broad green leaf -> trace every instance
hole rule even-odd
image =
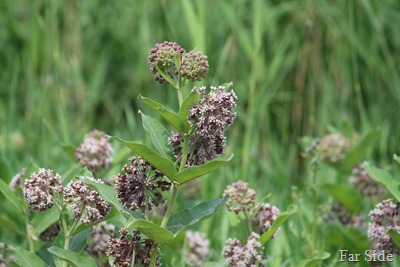
[[[36,254],[19,247],[15,247],[14,249],[15,253],[15,255],[14,253],[16,263],[24,267],[47,267],[47,264],[38,256]]]
[[[68,251],[62,248],[56,247],[57,246],[53,246],[47,249],[50,252],[59,258],[77,267],[97,267],[97,265],[94,259],[88,256],[83,255],[72,251]]]
[[[364,167],[368,174],[372,179],[380,184],[386,188],[389,192],[391,194],[399,201],[400,201],[400,182],[396,180],[386,171],[378,168],[369,162],[364,162]]]
[[[170,134],[161,123],[157,120],[140,112],[142,117],[142,123],[145,130],[149,132],[153,143],[156,148],[161,155],[162,156],[166,158],[170,157],[171,153],[171,148],[168,143],[168,139],[170,135]]]
[[[140,98],[150,107],[162,117],[177,130],[180,132],[184,132],[185,128],[184,122],[187,121],[187,117],[183,122],[175,112],[171,111],[165,107],[161,104],[149,98],[139,95],[139,99]]]
[[[35,234],[35,236],[39,237],[42,232],[43,232],[49,227],[57,221],[58,221],[59,217],[59,212],[55,206],[54,205],[51,209],[44,211],[39,213],[39,212],[34,214],[34,218],[32,220],[32,225],[33,231]]]
[[[24,209],[23,205],[16,196],[16,194],[10,189],[9,185],[5,183],[6,182],[1,179],[0,180],[0,190],[5,197],[6,201],[7,201],[13,205],[16,210],[20,215],[24,215],[25,212]]]
[[[205,163],[206,164],[195,166],[191,166],[176,174],[173,178],[173,180],[181,184],[188,182],[194,179],[204,175],[217,169],[222,166],[228,162],[233,158],[233,154],[229,154],[231,155],[224,156],[217,158]]]
[[[153,150],[147,146],[141,143],[132,141],[126,141],[121,139],[117,137],[113,137],[113,138],[127,146],[133,151],[139,155],[161,172],[167,177],[172,180],[177,171],[176,170],[173,162],[157,153]]]
[[[271,226],[265,233],[260,236],[259,241],[262,245],[265,245],[266,243],[273,235],[283,224],[288,218],[290,216],[297,212],[297,206],[293,205],[291,205],[287,210],[279,214],[276,219]]]
[[[327,252],[321,251],[317,251],[319,252],[316,252],[314,257],[310,259],[302,260],[298,266],[305,267],[310,267],[319,266],[323,261],[324,260],[329,258],[331,254]]]
[[[389,229],[388,232],[389,236],[391,237],[395,244],[397,248],[400,248],[400,233],[399,233],[393,229]]]
[[[369,131],[365,136],[361,137],[357,144],[353,147],[347,152],[345,157],[341,163],[340,163],[339,167],[342,173],[346,174],[350,174],[354,167],[360,163],[368,150],[372,147],[378,138],[380,134],[380,131],[376,129],[372,129],[374,130]]]
[[[192,91],[184,100],[182,103],[182,104],[178,113],[180,120],[183,122],[186,130],[181,132],[188,132],[189,128],[188,118],[191,106],[197,104],[198,104],[199,99],[199,95],[196,91]]]
[[[393,157],[395,161],[399,164],[400,164],[400,156],[399,156],[395,154],[394,153]]]
[[[362,205],[361,205],[363,197],[359,191],[342,184],[326,184],[321,188],[328,194],[336,201],[338,202],[347,209],[354,214],[359,213],[362,209]]]
[[[218,207],[223,204],[228,200],[227,195],[226,197],[214,200],[208,201],[203,202],[196,206],[182,211],[178,213],[173,215],[168,222],[167,227],[170,231],[176,235],[184,228],[188,226],[193,225],[200,221],[209,217],[216,212]]]
[[[26,233],[22,231],[18,228],[16,223],[11,221],[7,218],[0,215],[0,228],[5,228],[25,238],[26,238]]]
[[[140,230],[143,233],[148,237],[154,241],[157,242],[163,243],[167,243],[171,242],[174,238],[174,234],[172,232],[153,223],[145,220],[140,219],[136,219],[129,223],[128,228],[132,228]]]
[[[224,260],[222,260],[218,262],[206,262],[202,264],[202,267],[223,267],[227,266],[226,261]]]
[[[115,191],[114,187],[108,185],[95,182],[88,179],[83,179],[83,182],[91,187],[92,187],[101,195],[103,199],[111,205],[113,206],[122,214],[127,218],[131,217],[130,216],[129,213],[125,211],[125,209],[119,202],[116,195],[116,191]]]

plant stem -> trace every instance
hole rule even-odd
[[[131,261],[130,267],[134,267],[135,263],[136,250],[134,247],[133,249]]]
[[[156,265],[157,258],[158,252],[158,243],[155,243],[153,247],[153,249],[150,262],[150,267],[155,267]]]
[[[27,236],[29,246],[29,250],[30,252],[34,252],[35,251],[34,246],[33,240],[31,236],[31,225],[30,225],[27,213],[25,213],[25,220]]]
[[[163,220],[161,224],[161,227],[166,228],[166,226],[168,222],[172,212],[173,206],[176,200],[178,191],[178,187],[176,184],[172,184],[172,194],[171,199],[168,205],[167,210],[164,216]]]

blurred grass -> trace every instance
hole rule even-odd
[[[0,3],[0,176],[7,181],[32,159],[40,165],[63,172],[68,169],[60,144],[79,144],[85,133],[95,128],[129,139],[146,139],[137,112],[138,108],[147,109],[136,100],[139,93],[168,103],[172,107],[176,106],[175,94],[171,89],[155,83],[147,65],[148,50],[156,43],[166,40],[176,41],[188,50],[196,47],[208,55],[210,63],[210,73],[205,85],[216,85],[231,81],[238,96],[238,119],[230,130],[228,139],[229,149],[236,154],[234,162],[219,173],[221,183],[216,188],[214,179],[205,178],[203,194],[205,198],[219,197],[226,185],[238,179],[249,181],[253,187],[259,188],[260,196],[273,192],[271,199],[283,210],[289,203],[290,186],[303,183],[304,169],[297,142],[299,137],[306,135],[320,136],[326,133],[328,126],[347,121],[360,133],[376,127],[382,128],[381,139],[371,154],[377,162],[389,162],[393,153],[398,152],[398,110],[400,106],[400,3],[394,0],[380,1],[328,1],[226,0],[216,1],[162,0],[158,1],[42,0],[33,1],[5,0]],[[209,222],[206,228],[218,232],[226,217],[226,213]],[[219,249],[228,233],[222,231]]]

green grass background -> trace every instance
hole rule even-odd
[[[239,179],[248,181],[253,188],[257,188],[260,199],[265,195],[272,194],[269,200],[283,210],[294,201],[290,196],[293,184],[302,187],[306,169],[300,155],[299,138],[306,135],[321,136],[327,133],[330,126],[337,127],[344,122],[360,134],[378,126],[381,130],[381,137],[367,157],[382,163],[390,162],[393,153],[399,152],[400,64],[400,4],[397,0],[375,1],[362,0],[348,1],[319,0],[315,1],[240,0],[199,1],[179,0],[132,1],[70,0],[2,0],[0,4],[0,177],[7,181],[17,172],[32,161],[61,173],[67,171],[74,163],[63,152],[61,144],[78,145],[88,131],[96,128],[125,139],[149,141],[141,126],[138,109],[151,113],[137,98],[139,93],[174,107],[178,106],[174,89],[156,84],[147,64],[148,51],[156,43],[166,40],[175,41],[188,50],[196,47],[208,56],[210,65],[209,77],[197,85],[218,85],[232,80],[238,98],[237,119],[228,134],[228,150],[235,153],[234,161],[217,173],[202,179],[202,199],[218,198],[227,185]],[[202,230],[208,231],[215,249],[213,257],[217,259],[225,241],[232,233],[228,231],[229,217],[226,211],[201,225]],[[307,253],[296,251],[296,246],[301,246],[301,240],[294,241],[284,230],[273,246],[273,262],[279,267],[288,257],[305,258]]]

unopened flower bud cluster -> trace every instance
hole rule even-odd
[[[186,237],[188,245],[188,251],[186,255],[186,262],[191,266],[196,267],[200,267],[208,256],[209,252],[210,241],[207,238],[204,233],[199,232],[187,231],[186,233]]]
[[[209,66],[207,56],[198,51],[193,50],[187,53],[185,51],[180,45],[175,42],[164,41],[163,43],[158,43],[150,50],[148,60],[150,71],[154,74],[159,73],[158,69],[175,82],[178,79],[179,75],[184,78],[191,81],[200,81],[208,76]],[[160,73],[154,78],[161,84],[165,82],[165,78]]]

